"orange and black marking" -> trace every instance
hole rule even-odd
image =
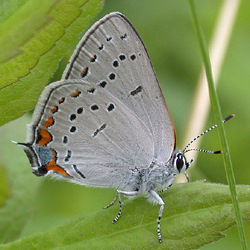
[[[90,62],[95,62],[97,57],[98,56],[94,55],[90,58]]]
[[[61,104],[65,101],[65,97],[63,97],[57,101],[59,102],[57,103]]]
[[[91,88],[87,90],[87,92],[92,94],[97,90],[95,88]]]
[[[52,114],[56,113],[57,111],[58,113],[58,107],[59,106],[55,105],[54,106],[51,110]]]
[[[83,69],[80,75],[82,76],[80,77],[85,77],[88,73],[88,67],[87,67],[83,68]]]
[[[54,123],[54,119],[51,115],[43,125],[46,129],[47,128],[53,125]]]
[[[71,93],[70,96],[74,98],[76,98],[80,96],[81,92],[80,90],[76,89],[75,92]]]
[[[43,166],[47,171],[51,171],[51,170],[59,174],[67,177],[71,177],[72,178],[63,168],[56,164],[57,156],[57,154],[55,150],[51,149],[53,157],[53,158],[47,165]]]
[[[50,142],[52,141],[52,135],[46,130],[48,129],[40,129],[37,133],[37,138],[38,138],[36,142],[38,144],[41,146],[45,146]]]

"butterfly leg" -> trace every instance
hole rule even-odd
[[[128,196],[133,196],[137,194],[139,192],[137,191],[127,191],[117,190],[117,195],[113,201],[108,205],[104,207],[104,209],[108,208],[114,204],[117,199],[118,199],[119,203],[120,206],[119,211],[117,215],[113,220],[112,223],[115,223],[120,218],[122,211],[122,207],[124,203],[122,202],[121,198],[121,194]]]
[[[172,186],[172,184],[170,184],[170,185],[163,189],[157,192],[160,193],[164,192]]]
[[[110,207],[114,204],[118,197],[119,196],[116,196],[113,201],[109,204],[106,206],[102,208],[105,209],[106,209]]]
[[[159,215],[158,214],[157,225],[157,233],[160,244],[162,241],[161,231],[160,224],[161,219],[164,208],[165,203],[164,202],[160,196],[153,190],[150,190],[149,192],[151,195],[160,206]]]
[[[187,173],[188,172],[184,172],[186,178],[189,183],[190,181],[190,179]]]

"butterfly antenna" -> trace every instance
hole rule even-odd
[[[205,134],[209,132],[218,126],[217,124],[215,125],[214,125],[203,132],[196,137],[188,143],[184,149],[183,148],[183,153],[186,153],[190,151],[196,151],[208,153],[215,154],[219,154],[223,152],[221,151],[212,151],[200,149],[186,149],[198,139]],[[235,116],[236,115],[232,114],[230,115],[223,120],[222,123],[225,123],[226,122]]]
[[[186,153],[190,151],[197,151],[206,153],[215,154],[220,154],[223,152],[221,150],[217,151],[213,151],[201,149],[189,149],[185,150],[185,154]]]

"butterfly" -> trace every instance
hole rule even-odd
[[[122,211],[122,204],[121,195],[130,196],[145,194],[149,196],[149,201],[159,204],[160,208],[157,220],[157,233],[159,242],[162,242],[160,222],[165,204],[159,193],[168,189],[172,184],[177,174],[186,172],[192,161],[188,162],[184,154],[188,151],[187,147],[204,133],[195,138],[184,150],[176,150],[176,136],[173,122],[166,104],[147,51],[140,37],[130,22],[121,13],[115,12],[107,15],[94,24],[83,37],[77,46],[64,72],[61,80],[50,84],[44,89],[37,103],[29,129],[26,143],[18,143],[18,145],[23,146],[31,164],[33,173],[38,176],[50,176],[70,181],[81,185],[107,188],[111,187],[117,189],[117,196],[106,208],[110,207],[118,199],[120,206],[119,212],[112,222],[118,221]]]

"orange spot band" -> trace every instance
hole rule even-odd
[[[77,88],[76,91],[69,95],[72,97],[77,97],[81,94],[81,90],[80,92]]]
[[[54,120],[52,116],[51,117],[50,116],[44,124],[44,128],[45,126],[46,128],[52,126],[54,124]]]
[[[87,67],[83,68],[83,69],[81,73],[81,76],[84,77],[87,75],[88,71],[88,67]]]
[[[45,167],[47,170],[48,171],[52,170],[57,173],[63,175],[67,177],[71,177],[65,170],[57,165],[48,165],[50,164],[46,165]]]
[[[53,157],[54,155],[53,159],[44,167],[48,170],[46,171],[49,171],[51,170],[59,174],[63,175],[67,177],[71,177],[72,178],[64,169],[56,164],[57,154],[55,150],[51,149],[52,153]]]
[[[65,98],[63,96],[62,98],[58,100],[59,105],[60,104],[64,102],[65,100]]]
[[[41,145],[42,146],[46,146],[46,144],[50,142],[51,140],[52,142],[52,137],[50,133],[45,129],[41,129],[39,132],[38,136],[39,140],[38,139],[37,144]]]
[[[51,111],[53,114],[57,112],[58,110],[58,106],[55,105],[51,110]]]

